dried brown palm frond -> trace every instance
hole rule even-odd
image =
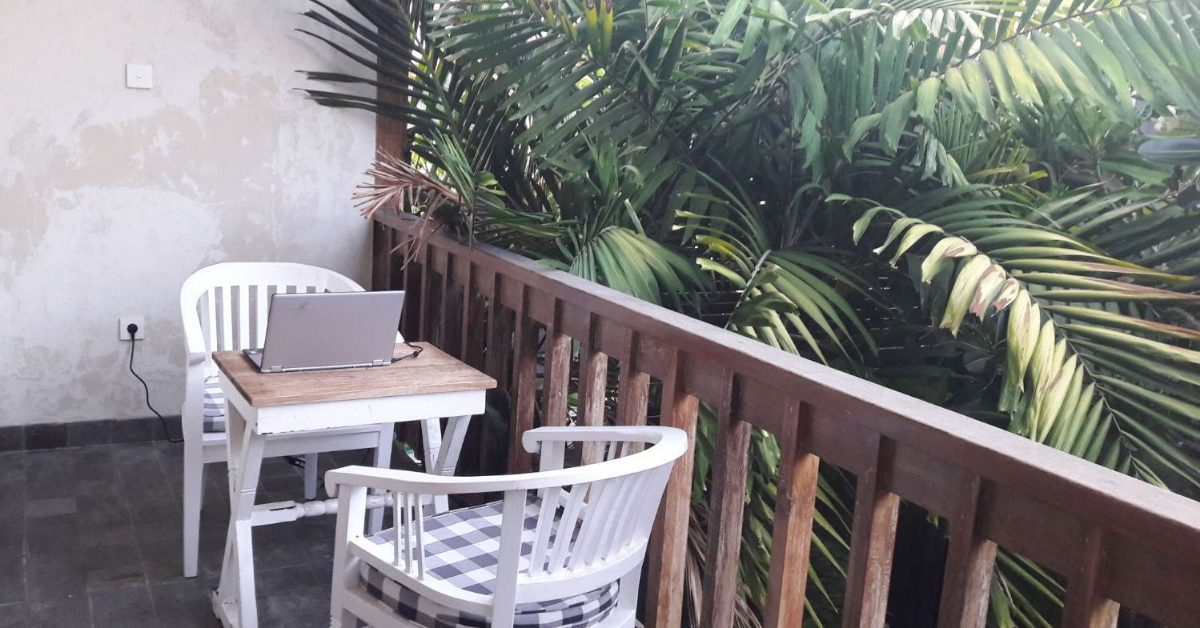
[[[389,208],[399,212],[409,210],[423,210],[427,217],[435,216],[443,208],[453,209],[462,207],[461,197],[447,186],[417,169],[402,159],[381,151],[366,174],[373,178],[373,182],[360,184],[352,197],[356,201],[355,205],[364,217],[371,218],[378,210]]]
[[[411,164],[384,151],[380,151],[377,157],[365,174],[374,180],[357,185],[358,191],[351,195],[361,214],[368,219],[381,210],[389,210],[401,213],[406,211],[423,214],[421,228],[417,235],[397,244],[393,251],[404,249],[403,263],[408,264],[423,248],[423,244],[427,237],[438,231],[445,222],[445,210],[456,212],[462,208],[462,198],[447,186],[417,169]]]

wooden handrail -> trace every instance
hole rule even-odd
[[[529,462],[515,442],[534,424],[539,337],[546,330],[544,394],[547,424],[564,424],[572,340],[580,342],[580,424],[601,422],[609,358],[621,363],[617,419],[626,424],[645,423],[647,386],[651,377],[664,382],[662,422],[694,432],[698,399],[719,409],[703,625],[729,626],[734,600],[750,426],[766,430],[780,439],[783,456],[766,619],[769,625],[799,626],[818,464],[828,461],[858,476],[845,616],[848,625],[883,626],[898,499],[908,500],[951,522],[950,551],[941,606],[941,626],[983,626],[995,546],[1013,550],[1068,579],[1066,621],[1070,625],[1114,625],[1116,602],[1171,626],[1200,625],[1200,504],[956,413],[490,246],[468,245],[446,235],[422,233],[417,217],[380,212],[375,218],[374,274],[376,287],[403,288],[411,292],[403,329],[408,336],[432,342],[482,368],[514,392],[512,470],[524,470]],[[650,560],[646,625],[673,626],[680,624],[691,462],[678,465],[668,488]]]

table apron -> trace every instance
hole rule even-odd
[[[246,419],[248,429],[259,434],[273,434],[312,431],[458,416],[469,416],[483,414],[486,406],[486,391],[476,390],[403,396],[271,406],[254,408],[235,390],[225,390],[227,399]],[[226,389],[226,380],[222,377],[222,388]]]

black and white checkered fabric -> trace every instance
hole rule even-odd
[[[206,376],[204,383],[203,404],[203,432],[226,432],[225,419],[226,407],[224,395],[220,387],[217,375]]]
[[[493,594],[499,543],[503,503],[498,501],[477,507],[457,510],[427,518],[425,522],[426,578],[441,580],[463,590],[486,595]],[[491,625],[486,617],[444,606],[401,585],[364,561],[360,565],[360,579],[367,591],[405,619],[429,628],[485,628]],[[618,581],[589,592],[568,598],[520,604],[516,607],[515,626],[526,628],[574,628],[594,625],[604,620],[615,609],[619,585]],[[520,567],[525,570],[529,563],[541,502],[534,496],[526,503]],[[373,543],[390,546],[397,536],[393,528],[368,537]]]

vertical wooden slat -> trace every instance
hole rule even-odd
[[[687,557],[694,450],[698,408],[698,399],[685,391],[683,383],[684,354],[677,350],[672,350],[663,385],[661,425],[679,428],[688,433],[689,451],[675,463],[663,496],[659,514],[655,521],[647,558],[648,564],[646,622],[647,628],[671,628],[682,625],[683,595]]]
[[[561,332],[561,304],[555,298],[553,302],[551,324],[547,327],[546,376],[543,393],[544,415],[545,425],[565,426],[567,414],[567,400],[569,384],[572,342],[571,338]]]
[[[425,242],[413,261],[415,262],[417,258],[421,259],[420,285],[419,318],[416,335],[418,340],[427,341],[433,341],[434,318],[436,310],[436,298],[434,294],[433,271],[433,247]]]
[[[945,569],[939,614],[939,628],[982,628],[986,623],[989,595],[997,545],[982,537],[979,532],[982,481],[980,477],[974,476],[963,485],[956,512],[951,516],[949,552]]]
[[[437,323],[438,329],[435,344],[452,355],[457,349],[456,338],[451,332],[455,328],[453,314],[453,286],[452,277],[454,257],[444,248],[441,252],[445,260],[444,270],[441,275],[438,289],[439,297],[437,316]]]
[[[608,355],[598,350],[598,318],[594,314],[589,316],[587,332],[581,340],[580,357],[579,411],[582,424],[590,426],[603,425],[608,365]]]
[[[726,374],[727,382],[719,406],[710,492],[710,510],[708,526],[709,539],[703,584],[702,626],[727,628],[732,626],[735,600],[739,583],[737,575],[748,465],[748,452],[750,440],[750,424],[739,419],[735,407],[737,396],[737,376],[731,372]]]
[[[376,291],[389,289],[392,283],[392,255],[394,231],[388,226],[378,222],[372,222],[372,248],[371,289]]]
[[[648,374],[640,371],[637,364],[637,353],[639,349],[639,334],[631,329],[626,336],[625,357],[620,364],[618,379],[618,393],[617,422],[622,425],[645,425],[648,403],[650,378]]]
[[[769,628],[792,628],[801,626],[804,612],[805,590],[809,564],[812,528],[818,479],[819,458],[806,450],[806,435],[809,423],[809,405],[789,399],[784,405],[783,414],[785,430],[778,438],[781,455],[773,531],[765,625]]]
[[[405,235],[406,240],[396,253],[404,260],[402,269],[403,281],[403,288],[406,293],[406,304],[402,312],[401,323],[401,333],[407,341],[420,340],[420,319],[424,300],[422,270],[416,262],[415,252],[411,248],[416,246],[416,240],[410,236]]]
[[[251,348],[250,325],[250,297],[251,287],[243,285],[238,287],[238,339],[236,349],[242,349]]]
[[[221,330],[222,342],[220,346],[220,350],[234,350],[233,337],[233,329],[235,322],[232,312],[232,295],[234,290],[234,286],[223,286],[221,290]]]
[[[843,626],[880,628],[884,625],[900,498],[887,490],[892,462],[892,443],[882,439],[879,434],[872,434],[869,448],[871,461],[858,477],[858,481],[852,529],[851,550],[847,581],[847,588],[843,610]]]
[[[501,296],[501,276],[497,273],[494,278],[489,299],[488,332],[487,347],[485,357],[485,371],[497,381],[498,388],[503,390],[509,388],[510,377],[509,360],[512,355],[514,323],[511,313],[503,306]]]
[[[521,286],[521,297],[516,315],[516,331],[514,339],[514,358],[513,373],[515,392],[515,405],[509,451],[509,473],[528,472],[531,467],[531,456],[521,444],[521,436],[534,426],[537,368],[537,330],[535,321],[528,315],[530,292],[527,286]]]
[[[1081,546],[1077,570],[1069,577],[1062,625],[1066,628],[1111,628],[1116,626],[1119,612],[1119,605],[1101,595],[1098,590],[1104,565],[1105,551],[1105,534],[1101,528],[1093,526],[1088,530]]]
[[[462,293],[462,307],[461,326],[459,334],[461,342],[460,355],[464,362],[476,368],[483,368],[483,350],[485,339],[486,328],[484,324],[485,316],[482,299],[475,290],[476,276],[474,264],[463,260],[467,267],[465,272],[466,278]]]
[[[268,285],[261,284],[256,287],[255,305],[256,313],[256,320],[255,322],[256,332],[254,340],[254,346],[260,348],[264,346],[265,342],[265,334],[268,316],[269,300]]]

